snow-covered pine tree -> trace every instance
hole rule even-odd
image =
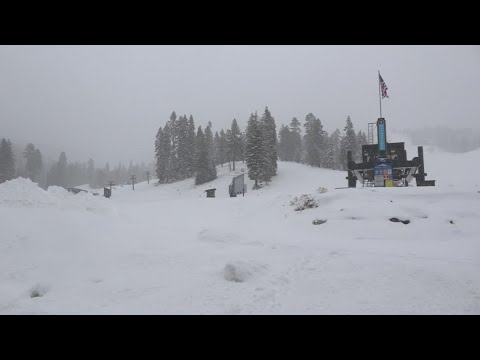
[[[26,159],[25,169],[27,177],[34,181],[35,181],[40,174],[42,167],[42,161],[41,154],[39,150],[34,148],[36,147],[33,144],[29,143],[24,150],[23,155]]]
[[[219,131],[216,131],[214,137],[214,156],[216,166],[221,164],[221,152],[220,154],[221,142],[220,136],[218,132]]]
[[[219,151],[220,155],[219,157],[220,159],[220,163],[222,167],[224,163],[228,161],[228,154],[227,137],[225,131],[222,129],[221,128],[220,135]]]
[[[208,182],[216,178],[216,170],[214,166],[212,167],[212,160],[209,156],[209,152],[208,145],[206,137],[200,125],[198,128],[196,139],[196,171],[195,184],[198,185]]]
[[[290,132],[289,151],[292,155],[292,161],[298,162],[298,163],[302,161],[302,145],[301,128],[301,124],[295,116],[290,123]]]
[[[271,181],[271,177],[275,176],[277,172],[277,163],[278,159],[277,148],[277,137],[275,121],[267,106],[261,119],[260,122],[263,134],[264,143],[265,151],[265,164],[263,180],[267,182]]]
[[[240,144],[239,160],[241,160],[244,164],[245,162],[245,150],[246,138],[244,133],[242,131],[240,134],[240,141],[239,146]]]
[[[265,157],[266,157],[263,139],[263,131],[257,115],[251,114],[246,131],[246,135],[245,158],[248,169],[248,175],[250,179],[256,181],[253,190],[260,188],[259,183],[264,177],[264,173]]]
[[[195,175],[195,129],[194,120],[192,115],[189,116],[188,129],[188,137],[189,141],[187,145],[187,161],[188,167],[187,171],[188,177],[191,177]]]
[[[356,161],[361,161],[362,155],[362,145],[366,145],[368,141],[367,140],[366,134],[360,130],[359,130],[356,137]]]
[[[340,146],[341,138],[340,131],[341,130],[337,129],[329,136],[329,141],[333,147],[334,155],[334,165],[333,169],[339,170],[342,169],[342,163],[340,157]]]
[[[214,145],[214,140],[213,136],[212,125],[209,121],[208,125],[205,130],[205,140],[207,145],[208,153],[208,181],[210,181],[216,178],[217,177],[215,161],[214,156],[215,156]]]
[[[169,163],[169,179],[172,181],[176,181],[179,177],[178,148],[178,124],[179,120],[178,119],[175,111],[173,111],[168,122],[169,127],[170,141],[171,147]]]
[[[350,150],[352,151],[352,158],[356,160],[356,136],[350,116],[348,116],[346,122],[344,129],[344,133],[341,140],[340,149],[340,157],[342,166],[342,170],[347,171],[347,151]]]
[[[236,119],[233,119],[230,130],[227,130],[226,138],[229,156],[230,156],[229,161],[232,161],[233,165],[233,170],[235,170],[235,165],[236,161],[240,160],[241,146],[241,132]]]
[[[3,138],[0,144],[0,183],[13,179],[15,175],[15,162],[11,144],[10,140]]]
[[[292,157],[291,146],[291,133],[288,127],[282,124],[280,127],[279,133],[278,152],[278,156],[281,161],[292,161],[293,155]]]
[[[324,167],[330,169],[335,169],[335,145],[333,140],[332,137],[327,137],[327,149],[325,154],[324,163]]]
[[[323,158],[325,151],[325,143],[323,127],[319,119],[315,118],[315,117],[311,112],[306,116],[305,125],[304,123],[306,133],[304,137],[305,144],[306,156],[305,160],[307,164],[313,166],[317,167],[321,167]]]
[[[177,149],[177,175],[176,180],[181,180],[185,179],[189,177],[190,165],[190,158],[191,150],[190,145],[189,126],[189,122],[186,115],[179,117],[177,124],[177,142],[178,140]]]

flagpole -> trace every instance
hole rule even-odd
[[[381,89],[380,78],[380,74],[378,70],[378,75],[379,91],[379,96],[380,112],[380,118],[382,118],[381,102]]]

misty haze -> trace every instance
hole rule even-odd
[[[480,314],[480,172],[476,167],[480,153],[480,46],[307,46],[267,45],[245,46],[96,46],[0,46],[0,314]]]

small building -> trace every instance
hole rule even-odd
[[[211,188],[213,189],[208,189],[204,191],[207,193],[207,198],[214,198],[215,196],[215,194],[216,188]]]

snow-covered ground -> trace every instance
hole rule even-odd
[[[210,183],[195,187],[192,179],[172,184],[155,186],[153,182],[136,184],[134,192],[129,186],[115,188],[111,199],[84,194],[74,195],[56,187],[45,192],[27,180],[19,179],[0,185],[0,314],[480,314],[480,182],[475,165],[480,155],[480,150],[464,154],[451,154],[432,149],[425,149],[427,178],[437,180],[437,187],[334,189],[346,186],[346,173],[315,168],[293,163],[279,162],[278,174],[267,187],[253,192],[250,179],[245,197],[230,198],[227,191],[233,175],[226,166],[219,168],[219,178]],[[318,201],[318,207],[296,212],[289,202],[303,194],[310,194]],[[216,188],[216,198],[206,198],[204,189]],[[407,224],[389,221],[392,217],[411,221]],[[237,163],[239,174],[245,165]],[[315,226],[313,220],[327,220]],[[328,192],[317,191],[321,187],[327,188]]]

